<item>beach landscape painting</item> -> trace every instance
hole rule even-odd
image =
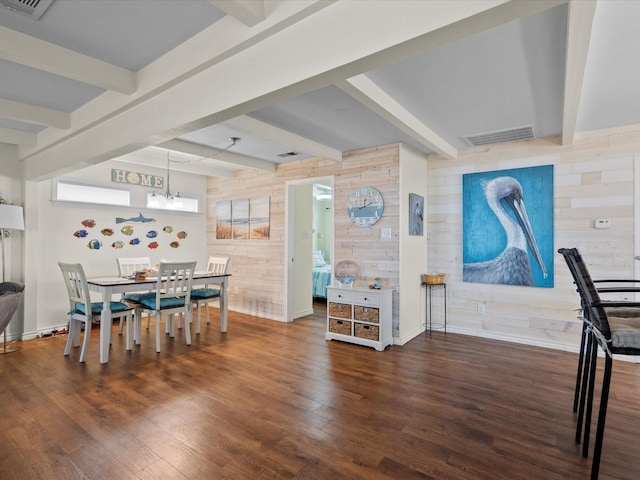
[[[250,239],[270,239],[270,197],[257,197],[250,200]]]
[[[232,229],[232,235],[233,239],[248,239],[250,230],[249,227],[249,199],[246,198],[242,199],[235,199],[231,201],[232,205],[231,209],[232,215],[231,219]]]
[[[232,239],[231,207],[231,201],[227,200],[216,202],[216,239]]]

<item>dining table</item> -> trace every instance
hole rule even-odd
[[[157,284],[157,276],[148,276],[143,279],[137,279],[133,277],[115,277],[87,278],[87,284],[90,291],[97,292],[102,295],[103,306],[100,323],[100,363],[108,363],[112,327],[110,305],[114,294],[118,294],[145,291],[155,291]],[[220,317],[221,321],[220,329],[224,334],[227,330],[228,306],[227,293],[230,274],[216,274],[205,271],[195,271],[193,275],[192,286],[213,284],[219,286],[220,292]]]

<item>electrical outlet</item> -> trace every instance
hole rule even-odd
[[[478,303],[477,306],[477,313],[480,314],[484,314],[486,310],[485,309],[486,306],[485,303]]]
[[[237,286],[234,286],[233,291],[233,293],[237,295],[239,292],[239,291]]]

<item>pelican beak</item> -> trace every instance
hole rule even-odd
[[[510,198],[510,205],[513,209],[516,215],[516,219],[524,232],[527,243],[542,271],[544,278],[547,278],[548,274],[544,262],[542,258],[530,224],[523,199],[521,195],[512,195]]]

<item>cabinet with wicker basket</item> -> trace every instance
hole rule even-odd
[[[371,347],[381,352],[388,345],[393,344],[392,333],[392,290],[388,288],[376,289],[349,287],[327,287],[327,331],[325,335],[326,340],[338,340]]]

